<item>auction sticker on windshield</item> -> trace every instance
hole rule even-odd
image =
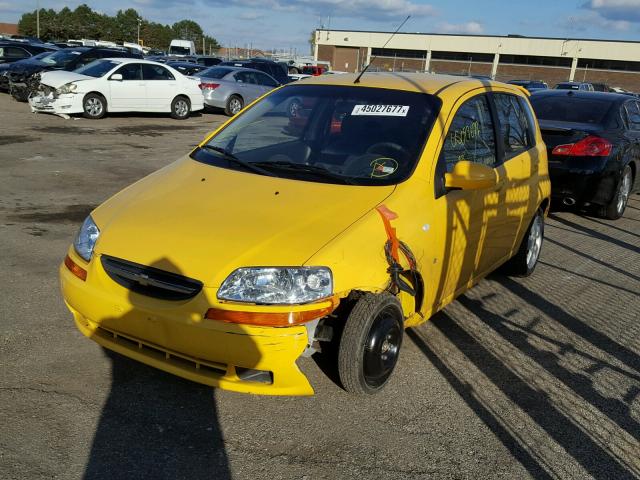
[[[355,105],[351,115],[355,116],[357,115],[362,116],[366,115],[375,116],[393,116],[406,117],[409,110],[409,105]]]

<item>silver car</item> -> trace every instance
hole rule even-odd
[[[238,67],[216,66],[200,72],[192,76],[200,80],[200,87],[204,96],[205,106],[224,109],[226,115],[231,116],[235,115],[246,105],[280,85],[272,76],[258,70]]]

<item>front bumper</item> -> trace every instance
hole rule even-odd
[[[82,101],[81,95],[71,94],[58,95],[57,97],[51,93],[47,95],[40,94],[30,97],[28,101],[32,112],[42,112],[58,114],[74,114],[83,112]]]
[[[155,299],[137,294],[113,282],[95,259],[88,264],[80,259],[71,248],[69,254],[73,261],[87,270],[87,280],[83,281],[73,275],[63,263],[59,271],[63,297],[74,317],[77,328],[85,335],[104,347],[151,366],[190,380],[215,387],[239,392],[272,395],[313,395],[313,388],[295,363],[308,345],[307,329],[303,326],[277,328],[241,325],[202,318],[208,307],[216,305],[215,294],[205,287],[195,298],[185,301],[171,301]],[[241,379],[239,368],[271,372],[271,384]]]

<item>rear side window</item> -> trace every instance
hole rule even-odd
[[[545,96],[533,95],[530,100],[538,119],[543,120],[549,120],[579,123],[602,124],[613,104],[610,100],[566,95],[551,95]]]
[[[165,68],[158,65],[146,64],[142,64],[143,78],[145,80],[174,80],[174,76]]]
[[[640,111],[638,103],[634,101],[628,102],[623,106],[626,111],[626,116],[628,120],[628,125],[631,130],[640,130]]]
[[[494,96],[506,160],[511,158],[529,149],[533,144],[531,137],[531,127],[522,104],[517,96],[506,94],[496,93]]]
[[[496,166],[496,151],[494,127],[488,102],[486,95],[480,95],[469,100],[461,106],[455,115],[446,137],[441,156],[446,172],[451,172],[458,161],[469,161],[486,165],[492,167]]]

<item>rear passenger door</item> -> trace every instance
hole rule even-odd
[[[179,92],[177,90],[177,82],[173,74],[166,68],[160,65],[148,64],[142,64],[142,70],[143,80],[146,87],[147,107],[151,111],[170,111],[171,102]]]
[[[493,92],[490,97],[494,101],[498,130],[498,148],[499,162],[498,171],[500,186],[497,190],[485,196],[485,200],[493,234],[487,241],[487,248],[494,252],[492,256],[496,262],[502,261],[519,247],[521,236],[526,229],[537,207],[538,191],[533,179],[538,178],[539,154],[535,146],[535,124],[531,108],[526,100],[520,96],[504,92]]]

